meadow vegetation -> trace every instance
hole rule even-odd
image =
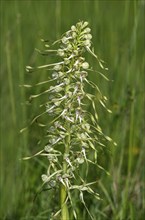
[[[80,20],[88,21],[92,31],[94,51],[105,61],[109,69],[106,75],[110,80],[110,82],[105,81],[102,77],[93,72],[88,74],[88,78],[100,87],[104,95],[108,97],[107,105],[112,110],[112,114],[106,114],[106,112],[102,107],[98,106],[99,123],[106,135],[111,137],[117,144],[117,146],[107,144],[105,150],[100,150],[98,160],[99,164],[104,167],[107,172],[90,167],[92,173],[88,177],[88,183],[96,179],[97,183],[95,190],[99,193],[102,200],[97,200],[88,194],[84,195],[85,201],[91,214],[97,220],[143,220],[145,207],[144,174],[144,142],[145,125],[144,122],[144,60],[145,56],[144,51],[144,1],[139,1],[135,0],[129,1],[82,1],[33,1],[28,0],[26,1],[1,1],[1,6],[0,10],[1,18],[1,132],[1,154],[0,158],[1,168],[1,183],[0,188],[1,192],[0,215],[0,219],[7,220],[51,219],[50,214],[56,211],[58,202],[55,190],[40,191],[41,175],[46,171],[46,163],[38,157],[28,161],[19,160],[28,155],[33,155],[40,150],[44,140],[39,141],[44,134],[44,129],[37,127],[35,123],[25,132],[20,135],[20,130],[28,124],[38,112],[39,104],[37,100],[30,107],[30,103],[26,102],[30,95],[42,92],[42,87],[36,87],[31,90],[18,86],[24,84],[35,84],[48,78],[48,72],[44,71],[40,72],[26,73],[25,68],[29,64],[33,66],[37,63],[39,65],[55,62],[55,58],[53,55],[48,57],[40,56],[33,48],[42,48],[42,43],[39,39],[47,39],[50,44],[61,37],[61,35]],[[80,220],[86,220],[91,218],[84,207],[79,201],[74,193],[75,204]],[[94,69],[99,70],[98,62],[92,57],[86,54],[86,58]],[[87,110],[92,111],[91,104]],[[69,218],[73,220],[73,214]],[[93,93],[92,88],[89,93]],[[43,90],[47,89],[44,85]],[[85,173],[86,169],[81,171]]]

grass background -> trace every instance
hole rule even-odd
[[[107,152],[102,152],[99,158],[100,164],[104,165],[110,173],[110,177],[104,173],[98,173],[99,181],[97,191],[99,191],[103,200],[101,201],[94,201],[91,196],[86,197],[86,201],[92,214],[94,215],[96,220],[103,220],[107,219],[118,220],[143,220],[145,206],[144,175],[145,145],[144,135],[145,131],[144,114],[144,62],[145,58],[144,47],[144,40],[145,36],[144,29],[144,19],[145,2],[134,0],[101,0],[91,1],[81,0],[75,1],[57,0],[41,1],[31,0],[13,1],[2,0],[0,9],[1,19],[1,71],[0,75],[1,79],[1,104],[0,108],[1,112],[1,152],[0,156],[1,174],[1,180],[0,191],[1,195],[0,212],[0,219],[6,220],[33,219],[49,219],[50,209],[50,204],[54,206],[57,201],[52,202],[52,193],[50,192],[40,194],[33,204],[33,200],[36,192],[41,184],[40,176],[44,165],[42,161],[34,160],[23,162],[19,159],[33,152],[37,151],[39,147],[37,143],[42,133],[34,126],[26,133],[20,135],[19,130],[24,127],[33,116],[39,112],[37,102],[30,108],[23,104],[31,93],[19,87],[20,84],[45,80],[47,76],[40,73],[30,75],[25,73],[25,66],[31,64],[41,64],[53,61],[53,56],[48,59],[38,56],[34,49],[41,47],[40,38],[48,39],[52,42],[58,38],[74,24],[80,20],[84,20],[88,21],[92,30],[94,48],[99,57],[106,61],[109,70],[108,77],[114,81],[108,83],[98,76],[94,74],[90,75],[90,79],[99,84],[104,94],[109,98],[108,105],[114,113],[109,115],[104,111],[100,110],[100,123],[105,133],[110,135],[119,146],[108,148]],[[80,220],[85,220],[89,219],[85,210],[78,204],[78,211],[80,214]],[[93,58],[88,57],[88,60],[97,70],[98,66]],[[97,173],[98,171],[92,169],[92,173]]]

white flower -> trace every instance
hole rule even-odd
[[[49,177],[45,174],[42,174],[41,177],[43,182],[48,182],[49,181]]]
[[[72,35],[73,39],[74,38],[77,36],[76,32],[73,32]]]
[[[70,43],[67,45],[67,49],[70,50],[72,49],[72,45]]]
[[[89,64],[87,62],[83,62],[85,63],[82,63],[82,68],[84,69],[88,69],[89,68]]]
[[[84,44],[85,46],[90,47],[91,45],[91,43],[89,39],[86,39],[84,42]]]
[[[64,58],[64,64],[68,65],[70,62],[71,61],[67,58]]]
[[[65,74],[63,72],[59,71],[59,77],[61,77]]]
[[[52,74],[52,78],[57,78],[58,77],[58,73],[57,72],[53,72]]]
[[[64,56],[65,54],[63,49],[58,49],[57,54],[60,56]]]
[[[78,159],[77,157],[77,162],[80,164],[84,163],[84,158],[80,157]]]
[[[87,25],[88,26],[89,23],[88,22],[84,22],[83,27],[84,29]]]
[[[88,132],[90,132],[90,126],[87,122],[86,124],[82,124],[82,128],[86,130]]]
[[[87,34],[86,33],[85,38],[89,40],[92,39],[92,35],[91,34]]]
[[[69,85],[70,84],[70,80],[68,78],[64,78],[64,81],[65,85]]]
[[[49,152],[53,150],[54,149],[50,146],[52,145],[46,145],[44,149],[46,152]]]
[[[62,91],[63,89],[61,86],[59,87],[55,87],[55,90],[54,90],[56,93]]]
[[[79,51],[78,53],[78,50],[74,50],[73,53],[74,51],[74,55],[78,55]]]
[[[71,25],[71,30],[74,31],[76,31],[76,27],[73,25],[72,27]]]
[[[84,33],[90,33],[91,29],[89,28],[85,28],[84,31]]]
[[[62,43],[65,44],[69,43],[68,42],[68,38],[65,37],[65,35],[62,39]]]
[[[87,138],[85,133],[82,133],[79,135],[81,139],[86,140],[86,138]]]
[[[55,106],[60,106],[61,102],[62,101],[58,101],[56,102],[55,100],[55,104],[54,102]]]
[[[53,69],[57,71],[60,70],[61,70],[62,66],[60,64],[56,64],[58,65],[55,65]]]

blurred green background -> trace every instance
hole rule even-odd
[[[118,145],[115,147],[108,147],[108,150],[100,155],[99,161],[110,173],[110,177],[104,172],[98,172],[99,183],[97,190],[100,194],[103,200],[97,201],[89,196],[86,199],[89,209],[96,220],[143,220],[145,215],[144,167],[145,155],[144,136],[145,132],[144,113],[144,63],[145,57],[144,48],[145,44],[144,21],[145,2],[134,0],[104,0],[100,1],[72,0],[35,1],[30,0],[16,1],[10,1],[2,0],[0,9],[1,19],[1,97],[0,95],[1,104],[0,108],[1,112],[1,152],[0,157],[1,175],[0,196],[1,200],[0,207],[0,219],[6,220],[33,219],[48,219],[51,211],[50,206],[55,206],[56,201],[52,197],[51,192],[42,192],[33,203],[34,197],[41,183],[41,176],[44,164],[40,160],[21,161],[20,158],[31,154],[39,149],[38,142],[41,132],[34,126],[26,132],[22,134],[19,132],[30,120],[33,116],[39,112],[37,102],[30,107],[24,104],[30,94],[29,90],[20,88],[18,85],[38,82],[46,79],[46,74],[37,73],[27,74],[25,71],[25,65],[38,65],[48,62],[54,61],[54,57],[46,58],[39,56],[33,49],[41,47],[40,38],[48,39],[52,42],[57,39],[74,24],[80,20],[88,21],[93,34],[93,46],[99,57],[106,61],[109,71],[106,75],[114,82],[107,82],[95,74],[89,75],[89,78],[99,85],[105,95],[109,98],[108,105],[114,113],[110,115],[100,108],[99,118],[102,128],[107,135],[111,136]],[[80,220],[88,220],[89,218],[84,208],[78,204],[78,209],[80,213]],[[88,56],[88,60],[94,68],[98,69],[98,65],[95,59]],[[93,173],[98,171],[92,170]]]

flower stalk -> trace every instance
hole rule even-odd
[[[63,220],[67,219],[69,220],[69,214],[67,203],[66,203],[68,195],[67,192],[67,187],[63,184],[61,184],[60,188],[61,200],[60,198],[61,204],[61,220]],[[67,127],[68,135],[66,137],[65,145],[65,149],[63,159],[63,174],[64,176],[67,172],[67,160],[66,155],[69,155],[70,147],[70,126],[69,123]]]

